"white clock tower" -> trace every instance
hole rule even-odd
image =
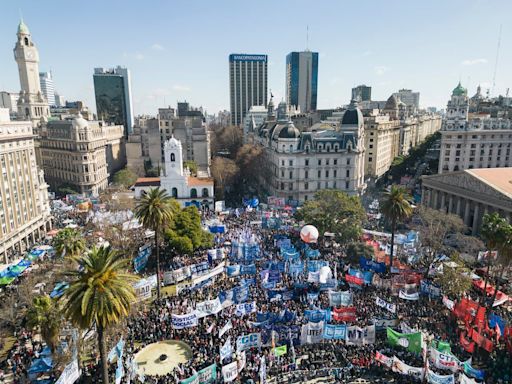
[[[21,89],[18,104],[18,115],[25,120],[31,120],[35,128],[43,121],[46,121],[50,114],[49,106],[47,101],[41,92],[39,77],[39,66],[38,68],[39,57],[37,49],[33,42],[28,28],[22,19],[18,25],[17,40],[14,50],[14,56],[18,65]]]

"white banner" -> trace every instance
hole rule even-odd
[[[443,353],[431,347],[429,350],[430,352],[430,359],[435,367],[441,369],[449,370],[455,373],[459,370],[460,362],[455,356]]]
[[[455,302],[449,299],[448,298],[447,296],[443,296],[442,302],[449,310],[453,310],[455,305]]]
[[[351,326],[347,327],[346,340],[346,345],[358,345],[375,344],[375,325],[369,325],[369,326],[361,328],[357,326]]]
[[[55,384],[73,384],[80,377],[81,373],[79,369],[78,362],[75,358],[73,361],[66,366],[58,380],[57,380]]]
[[[410,294],[403,290],[400,290],[399,293],[399,297],[406,300],[419,300],[419,293],[417,292]]]
[[[319,321],[321,322],[315,323],[309,322],[302,326],[301,333],[301,344],[311,344],[320,342],[323,338],[324,321]]]
[[[459,377],[460,383],[461,384],[480,384],[475,380],[466,376],[465,374],[461,373]]]
[[[428,383],[437,384],[455,384],[455,378],[453,374],[449,375],[439,375],[435,373],[429,369],[427,369],[427,379]]]
[[[308,272],[308,277],[307,281],[313,283],[318,283],[320,277],[319,272]]]
[[[224,382],[231,382],[235,380],[236,379],[238,375],[238,371],[237,362],[235,361],[231,363],[222,367],[222,373]]]
[[[146,300],[151,298],[152,294],[151,287],[151,281],[150,281],[146,279],[141,279],[138,281],[133,285],[135,292],[136,297],[138,302]]]
[[[414,377],[420,380],[423,380],[424,374],[424,368],[419,368],[410,366],[399,359],[395,356],[393,357],[393,361],[392,370],[395,372],[400,373],[404,375],[409,375]]]
[[[239,373],[245,368],[246,364],[246,352],[244,351],[237,353],[237,368]]]
[[[226,332],[233,328],[231,321],[232,320],[228,320],[228,321],[219,332],[219,338],[223,336]]]
[[[419,331],[417,330],[412,328],[407,324],[405,322],[401,322],[400,324],[401,332],[405,334],[417,333]]]
[[[226,341],[223,346],[220,347],[220,358],[221,364],[225,358],[227,358],[231,356],[233,352],[233,348],[231,342],[231,337],[228,337]]]
[[[222,306],[219,298],[217,297],[216,299],[212,300],[207,300],[196,304],[196,308],[195,312],[197,316],[197,318],[202,318],[211,315],[219,313],[222,309]]]
[[[390,312],[392,313],[396,313],[396,304],[389,303],[386,301],[378,297],[376,297],[376,301],[375,302],[377,306],[384,308]]]
[[[256,301],[254,301],[250,303],[245,303],[237,304],[235,314],[238,316],[244,316],[242,315],[253,313],[257,311]]]
[[[198,322],[197,314],[193,312],[188,314],[182,315],[171,314],[172,325],[174,329],[179,329],[197,326]]]
[[[261,348],[261,334],[259,333],[252,333],[252,334],[240,336],[237,338],[236,345],[237,352],[245,351],[246,350],[255,347],[259,348],[260,346]]]
[[[393,359],[392,357],[389,357],[377,351],[375,360],[383,364],[388,368],[390,368],[392,367]]]
[[[226,262],[224,261],[218,265],[214,268],[206,273],[200,276],[192,278],[192,284],[193,286],[211,278],[224,272]]]

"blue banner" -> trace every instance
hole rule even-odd
[[[476,369],[473,368],[469,363],[470,362],[464,362],[463,366],[465,374],[472,377],[473,377],[478,380],[484,380],[485,375],[484,371]]]
[[[308,272],[318,272],[322,266],[328,266],[328,262],[324,260],[312,260],[308,261]]]
[[[331,311],[329,310],[305,310],[304,312],[304,316],[308,322],[310,322],[317,323],[321,321],[325,321],[327,322],[331,321]]]
[[[337,289],[338,285],[338,280],[330,279],[332,280],[329,280],[325,283],[320,283],[320,291],[331,290]]]
[[[274,341],[275,345],[281,345],[285,344],[290,345],[290,337],[292,343],[297,346],[300,342],[300,326],[296,325],[287,326],[285,325],[274,325],[270,326],[265,326],[261,333],[262,341],[262,345],[271,345],[272,339],[272,333],[274,333]]]
[[[345,325],[329,324],[325,324],[324,329],[323,338],[326,339],[338,339],[345,340],[346,336],[347,326]]]
[[[365,257],[361,256],[360,259],[360,265],[362,269],[365,269],[374,271],[378,273],[385,273],[386,269],[386,267],[385,263],[378,262],[371,260],[365,258]]]
[[[145,267],[151,254],[152,249],[150,244],[146,244],[146,245],[139,248],[139,250],[138,254],[134,259],[134,269],[137,273],[143,270]]]
[[[277,270],[270,270],[268,274],[268,282],[273,282],[277,283],[281,281],[281,276],[279,271]]]
[[[240,269],[240,274],[245,275],[256,275],[256,265],[254,264],[251,264],[247,265],[242,265]]]
[[[289,265],[288,270],[288,274],[291,275],[298,275],[304,272],[304,266],[303,262],[298,262],[300,263],[294,263]]]
[[[226,272],[228,277],[234,277],[240,275],[241,266],[239,265],[230,265],[226,267]]]
[[[489,325],[492,330],[495,330],[496,324],[497,324],[500,329],[502,337],[504,334],[505,336],[505,330],[506,322],[499,316],[498,316],[494,313],[489,316]]]
[[[437,298],[441,297],[441,289],[433,284],[433,283],[423,280],[421,282],[420,288],[420,292],[424,295],[426,295],[430,297]]]
[[[307,248],[305,252],[307,257],[311,259],[314,259],[320,257],[320,251],[316,249],[311,249]]]

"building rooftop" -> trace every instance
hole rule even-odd
[[[510,198],[512,198],[512,167],[505,168],[491,168],[469,169],[464,171],[469,174],[478,179],[487,185],[506,195]]]
[[[160,177],[139,177],[134,185],[135,186],[139,187],[148,186],[160,186]]]
[[[192,186],[199,186],[212,185],[215,183],[214,182],[213,178],[201,178],[190,176],[188,176],[187,184],[189,187]]]

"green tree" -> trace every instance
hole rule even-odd
[[[189,169],[191,173],[192,176],[197,176],[198,166],[196,162],[192,160],[187,160],[183,162],[183,167],[185,167]]]
[[[74,185],[68,184],[66,183],[59,186],[56,191],[58,195],[64,196],[69,194],[70,195],[78,194],[80,193],[77,187]]]
[[[65,228],[58,233],[53,240],[53,246],[57,254],[63,257],[68,256],[72,258],[80,255],[85,249],[86,244],[84,239],[81,234],[78,230],[69,228]]]
[[[346,253],[349,261],[353,264],[358,264],[360,256],[363,256],[368,259],[372,259],[375,253],[373,247],[363,242],[357,241],[358,242],[353,242],[348,245]]]
[[[176,214],[172,224],[166,232],[166,237],[170,247],[179,253],[188,254],[201,247],[207,247],[212,245],[212,235],[203,230],[201,223],[201,218],[197,209],[195,206],[190,206],[181,210]]]
[[[419,224],[414,227],[419,232],[422,245],[423,255],[420,261],[426,268],[426,274],[428,274],[428,269],[436,257],[443,252],[447,252],[449,247],[444,244],[449,234],[462,234],[465,229],[462,219],[458,216],[450,214],[424,206],[420,206],[417,212],[418,214]]]
[[[362,232],[362,224],[366,219],[366,215],[364,209],[358,196],[350,196],[346,193],[338,190],[320,190],[315,194],[314,199],[305,202],[301,208],[295,214],[296,219],[315,226],[322,237],[325,232],[334,232],[335,240],[339,243],[345,244],[360,239]]]
[[[135,208],[135,215],[144,227],[153,231],[154,230],[157,267],[157,297],[160,298],[160,246],[159,239],[165,228],[169,227],[172,223],[174,216],[179,210],[179,204],[168,195],[166,191],[159,188],[150,189],[150,190],[141,197]]]
[[[458,298],[471,289],[472,283],[471,274],[469,269],[465,267],[463,261],[457,253],[454,253],[451,257],[451,261],[442,263],[442,273],[438,273],[434,279],[434,283],[440,287],[443,293],[452,298]]]
[[[125,168],[114,174],[113,181],[115,185],[121,186],[127,189],[128,188],[134,185],[137,180],[137,175],[131,170],[127,168]]]
[[[384,198],[380,205],[382,212],[391,225],[391,240],[390,263],[390,269],[393,263],[394,249],[394,241],[397,224],[407,219],[412,213],[412,208],[409,202],[411,198],[406,189],[402,186],[392,185],[389,191],[384,192]]]
[[[131,306],[135,299],[135,292],[132,284],[137,281],[137,277],[127,272],[131,261],[109,247],[93,247],[90,251],[81,257],[74,258],[82,266],[80,270],[70,270],[65,273],[70,279],[70,285],[62,297],[63,303],[62,307],[64,314],[74,326],[86,331],[96,325],[98,347],[100,354],[102,370],[103,383],[108,384],[109,380],[105,333],[110,326],[118,323],[129,314]]]
[[[48,346],[54,355],[58,344],[63,321],[62,315],[58,304],[47,295],[33,297],[33,302],[26,315],[27,321],[27,326],[31,328],[38,328],[42,338]]]

